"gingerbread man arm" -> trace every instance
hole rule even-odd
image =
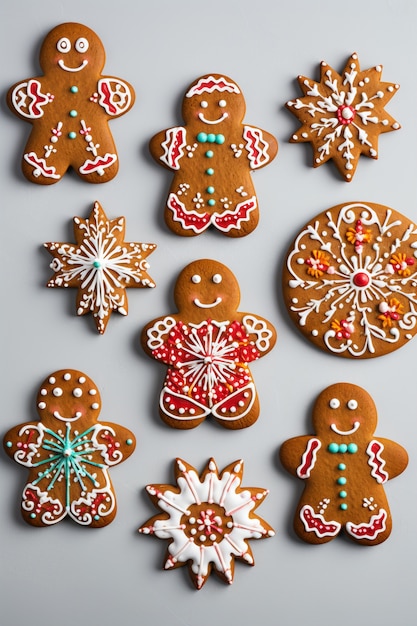
[[[384,482],[397,476],[405,470],[408,464],[408,455],[405,449],[399,444],[391,440],[383,438],[379,438],[371,441],[367,449],[367,453],[369,458],[368,463],[372,468],[373,476],[380,482]]]
[[[141,336],[141,342],[144,350],[149,356],[154,357],[153,352],[163,346],[167,339],[170,332],[177,323],[177,321],[174,316],[167,316],[155,319],[146,325],[143,330]]]
[[[308,478],[315,464],[317,453],[321,446],[320,440],[313,436],[298,436],[285,441],[281,446],[279,453],[280,460],[283,466],[289,473],[302,479]]]
[[[109,118],[119,117],[129,111],[133,106],[135,99],[135,93],[133,87],[127,82],[116,77],[108,76],[100,78],[97,83],[97,92],[92,97],[105,112]]]
[[[44,93],[42,82],[42,77],[36,77],[24,80],[17,83],[10,88],[7,95],[7,103],[12,112],[22,119],[29,121],[40,119],[44,114],[44,107],[53,102],[54,96],[50,92]]]
[[[180,160],[184,155],[184,151],[187,141],[186,136],[187,132],[185,127],[179,126],[175,127],[169,128],[158,133],[152,138],[149,145],[152,156],[159,164],[170,170],[176,170],[180,169]]]
[[[250,167],[252,169],[258,169],[265,166],[274,159],[278,151],[278,144],[274,136],[266,131],[252,126],[244,125],[243,138],[248,156]]]
[[[254,342],[260,353],[260,356],[267,354],[274,346],[276,342],[276,331],[272,324],[267,320],[259,316],[249,313],[242,313],[241,315],[242,323],[249,336],[250,340]]]
[[[115,465],[127,459],[134,452],[136,444],[135,437],[131,431],[117,424],[101,422],[97,425],[93,440],[101,453],[106,465],[111,466]]]
[[[4,448],[6,453],[17,462],[28,467],[32,467],[33,463],[33,457],[37,450],[38,445],[44,434],[40,430],[37,422],[28,422],[16,426],[9,430],[5,435],[3,441]]]

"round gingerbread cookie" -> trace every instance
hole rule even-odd
[[[391,208],[373,203],[353,202],[336,206],[320,214],[306,224],[290,247],[283,270],[283,295],[290,317],[302,333],[313,343],[324,350],[336,355],[349,358],[370,358],[390,353],[408,342],[417,331],[417,225]]]

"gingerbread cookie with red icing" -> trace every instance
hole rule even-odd
[[[64,23],[54,28],[46,37],[41,47],[40,62],[43,75],[26,79],[17,83],[10,88],[7,97],[9,107],[13,113],[33,126],[23,154],[22,172],[29,181],[45,185],[57,183],[71,166],[83,180],[92,183],[102,183],[111,180],[117,173],[119,165],[115,144],[108,126],[108,121],[127,113],[134,104],[135,96],[133,88],[127,81],[111,76],[101,75],[105,62],[105,50],[98,36],[90,29],[83,25],[75,23]]]
[[[167,551],[164,569],[176,568],[187,565],[191,579],[197,590],[202,588],[213,570],[227,584],[233,583],[236,558],[253,567],[254,563],[253,553],[248,541],[252,539],[261,539],[274,536],[274,530],[261,518],[257,515],[256,510],[268,494],[266,489],[242,487],[243,461],[239,460],[229,465],[220,473],[214,459],[210,459],[200,476],[194,467],[177,457],[174,465],[176,485],[148,485],[146,489],[151,499],[161,512],[150,519],[139,529],[140,533],[170,540]]]
[[[346,182],[350,182],[353,178],[361,154],[374,159],[378,159],[378,142],[380,134],[400,129],[400,125],[384,108],[399,89],[399,84],[381,82],[382,65],[361,71],[356,52],[349,59],[341,75],[323,61],[321,65],[320,81],[316,82],[304,76],[298,76],[298,83],[304,96],[288,102],[286,106],[298,119],[302,124],[297,133],[292,135],[290,143],[299,143],[310,142],[313,149],[313,167],[318,167],[331,159]]]
[[[168,226],[175,234],[185,236],[197,236],[211,226],[229,237],[245,236],[254,230],[259,220],[258,202],[250,173],[267,165],[275,158],[278,148],[277,140],[269,133],[256,127],[244,124],[245,102],[241,90],[236,83],[226,76],[218,74],[209,74],[199,78],[190,85],[183,100],[182,111],[185,125],[169,128],[160,132],[153,137],[150,143],[151,154],[159,164],[173,171],[174,175],[165,208],[165,220]]]
[[[377,411],[371,396],[363,389],[350,383],[337,383],[320,392],[313,410],[314,435],[296,437],[283,442],[280,451],[280,458],[285,469],[306,483],[295,514],[294,527],[297,535],[307,543],[319,544],[328,542],[344,530],[349,538],[363,545],[376,545],[387,539],[392,530],[392,521],[384,486],[386,482],[402,473],[408,465],[408,454],[397,442],[374,436],[377,423]]]
[[[240,292],[237,280],[229,269],[217,261],[204,259],[192,262],[181,271],[175,286],[174,297],[178,312],[158,318],[147,324],[142,333],[142,345],[148,355],[167,366],[166,378],[160,395],[159,406],[160,417],[171,427],[185,429],[197,427],[210,413],[220,425],[230,429],[250,427],[257,419],[259,414],[259,400],[249,364],[267,354],[275,346],[276,332],[271,323],[258,315],[238,311]]]
[[[15,461],[29,470],[29,476],[22,495],[21,510],[24,520],[33,526],[49,526],[57,523],[67,516],[81,525],[99,528],[109,524],[116,516],[116,498],[109,474],[109,468],[126,460],[133,453],[136,444],[134,434],[128,429],[113,423],[97,421],[102,406],[100,394],[94,382],[87,375],[75,370],[68,369],[55,372],[46,378],[39,390],[36,403],[40,419],[18,425],[7,432],[3,440],[5,452]]]
[[[354,359],[376,357],[392,352],[410,341],[417,331],[417,224],[398,212],[383,205],[365,202],[352,202],[333,207],[317,216],[304,226],[289,249],[283,271],[283,287],[284,299],[291,319],[309,341],[331,354]]]

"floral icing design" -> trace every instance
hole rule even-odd
[[[250,565],[254,565],[254,558],[247,540],[267,538],[275,534],[272,528],[254,512],[268,495],[268,491],[260,488],[242,488],[243,462],[237,461],[229,465],[220,473],[214,460],[211,458],[200,476],[196,469],[184,461],[177,458],[174,465],[176,485],[148,485],[146,489],[153,502],[162,512],[147,521],[138,531],[143,534],[156,536],[157,538],[169,540],[164,568],[169,569],[187,565],[192,581],[198,590],[204,585],[213,568],[220,578],[229,584],[233,583],[235,559],[241,560]]]
[[[47,287],[74,287],[78,288],[77,305],[77,315],[93,313],[94,321],[99,333],[104,333],[111,314],[115,310],[126,316],[129,308],[125,288],[136,287],[156,287],[148,273],[149,265],[146,259],[156,248],[156,244],[125,242],[125,217],[120,217],[109,221],[99,202],[95,202],[93,209],[88,219],[74,218],[74,230],[76,243],[45,243],[44,245],[54,258],[50,265],[55,274],[48,282]]]
[[[385,107],[399,88],[398,84],[381,82],[382,67],[380,66],[361,71],[357,54],[353,54],[349,59],[342,73],[338,73],[326,63],[322,61],[320,82],[299,75],[298,80],[303,96],[287,103],[287,108],[298,118],[302,125],[290,141],[294,143],[311,142],[314,154],[313,166],[317,167],[332,159],[347,183],[352,180],[361,154],[375,159],[378,158],[378,140],[380,134],[400,129],[400,124],[386,112]]]
[[[335,354],[348,357],[371,357],[394,350],[408,341],[416,333],[417,313],[417,276],[415,259],[417,255],[417,226],[395,211],[386,207],[361,203],[337,206],[316,218],[301,231],[288,255],[283,284],[291,317],[311,341]]]

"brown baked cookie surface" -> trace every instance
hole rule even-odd
[[[400,348],[414,336],[417,330],[417,225],[393,209],[375,203],[353,202],[336,206],[318,215],[303,228],[289,249],[283,270],[283,296],[291,319],[308,340],[329,353],[348,358],[364,358],[381,356]]]
[[[123,115],[133,106],[135,98],[133,87],[127,82],[115,77],[102,75],[105,59],[105,50],[98,36],[86,26],[75,23],[64,23],[54,28],[46,37],[41,47],[40,62],[43,75],[26,79],[13,85],[8,92],[7,101],[12,112],[22,119],[32,124],[32,130],[24,151],[22,162],[22,172],[29,181],[45,185],[56,183],[71,166],[82,179],[92,183],[102,183],[111,180],[117,173],[119,164],[115,144],[108,126],[109,120]]]
[[[327,388],[318,396],[313,411],[314,435],[296,437],[283,442],[280,451],[280,458],[285,469],[306,483],[295,514],[294,527],[298,536],[306,542],[317,544],[328,542],[344,530],[351,539],[362,545],[376,545],[387,539],[392,529],[391,515],[383,485],[404,471],[408,463],[408,454],[397,442],[374,436],[377,423],[377,410],[371,397],[363,388],[347,383],[337,383]]]
[[[304,76],[298,76],[298,83],[304,96],[287,102],[286,106],[298,119],[302,125],[290,139],[291,143],[311,142],[313,150],[313,167],[317,167],[332,159],[346,182],[350,182],[353,178],[361,154],[374,159],[378,159],[378,142],[380,134],[400,129],[400,125],[384,108],[399,89],[399,84],[381,82],[382,65],[361,71],[356,52],[348,60],[341,75],[323,61],[320,68],[320,80],[317,82]]]
[[[260,488],[249,488],[241,486],[243,474],[243,460],[235,461],[219,472],[214,459],[210,459],[202,473],[186,462],[177,458],[174,465],[176,485],[159,484],[146,486],[147,491],[153,503],[162,511],[150,519],[139,529],[140,533],[170,541],[167,550],[164,570],[187,565],[191,579],[197,589],[201,589],[212,570],[225,582],[232,585],[234,577],[235,559],[240,560],[250,565],[254,565],[253,553],[248,542],[252,539],[261,539],[274,536],[274,531],[255,511],[268,494],[267,490]]]
[[[29,476],[22,495],[21,510],[24,520],[33,526],[48,526],[57,523],[67,516],[79,524],[97,528],[109,524],[116,516],[116,499],[109,473],[111,467],[124,461],[133,453],[136,444],[134,434],[129,430],[116,424],[98,421],[101,405],[100,394],[94,382],[82,372],[67,369],[54,372],[42,383],[37,396],[37,409],[40,418],[38,422],[29,422],[18,425],[7,432],[3,441],[5,451],[15,461],[29,470]]]
[[[148,274],[149,264],[146,258],[156,249],[156,244],[150,243],[125,242],[125,217],[120,217],[109,220],[99,202],[96,201],[88,219],[74,218],[74,227],[75,243],[49,242],[43,245],[54,258],[50,266],[55,275],[46,283],[48,287],[77,288],[77,316],[92,313],[95,325],[100,334],[104,334],[112,312],[116,311],[123,315],[128,315],[127,288],[152,288],[156,285]]]
[[[195,428],[210,414],[220,425],[230,429],[244,428],[252,425],[259,417],[259,404],[258,395],[249,365],[269,352],[275,346],[276,332],[271,323],[258,315],[237,311],[241,294],[236,278],[226,266],[214,260],[202,259],[191,263],[182,270],[175,285],[174,296],[178,312],[158,318],[148,323],[142,332],[141,342],[146,354],[167,366],[167,373],[159,401],[159,413],[164,422],[175,428]]]
[[[175,234],[185,236],[197,236],[211,226],[230,237],[245,236],[254,230],[259,220],[258,202],[250,173],[267,165],[275,158],[278,148],[277,140],[268,132],[243,123],[246,105],[241,90],[236,83],[224,75],[211,74],[200,77],[190,85],[183,100],[182,111],[185,125],[169,128],[160,132],[153,137],[150,143],[151,154],[159,164],[173,171],[174,175],[165,208],[165,220],[168,226]]]

